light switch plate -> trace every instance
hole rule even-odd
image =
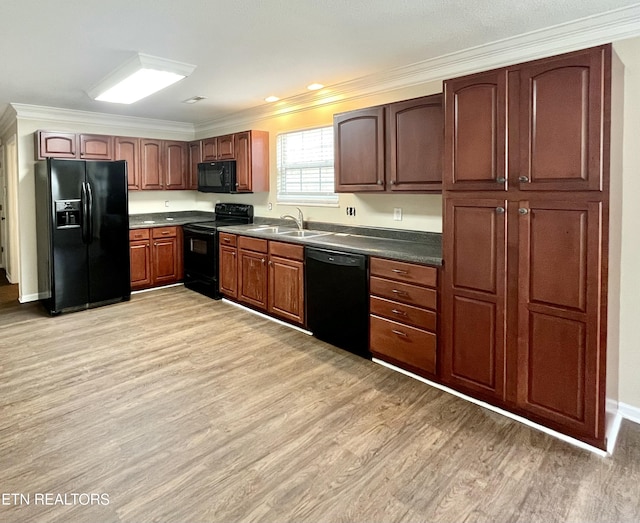
[[[396,221],[401,221],[402,219],[402,208],[394,208],[393,215],[393,219]]]

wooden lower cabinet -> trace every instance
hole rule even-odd
[[[182,231],[180,227],[173,226],[169,227],[160,227],[148,229],[135,229],[130,231],[130,251],[131,285],[133,290],[178,283],[183,277],[182,246]]]
[[[268,281],[269,290],[268,297],[268,312],[297,324],[304,324],[305,319],[304,312],[304,246],[271,241],[269,242]]]
[[[219,272],[220,290],[225,296],[298,325],[303,325],[305,321],[304,308],[304,246],[284,242],[272,241],[249,237],[220,233],[219,240]]]
[[[238,301],[242,302],[262,310],[267,310],[268,274],[267,261],[268,253],[267,246],[268,242],[265,240],[240,236],[238,240]]]
[[[435,376],[437,372],[437,319],[438,297],[437,290],[438,272],[437,268],[372,257],[370,261],[370,351],[374,357],[383,360],[420,375]]]
[[[219,289],[221,293],[230,298],[236,299],[238,295],[238,259],[237,236],[225,233],[219,233]]]
[[[603,202],[576,199],[559,200],[541,197],[509,201],[466,198],[445,198],[443,313],[442,381],[457,389],[523,415],[534,421],[604,448],[605,370],[603,363],[602,312],[601,306]]]

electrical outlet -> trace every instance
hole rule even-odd
[[[393,220],[397,221],[401,221],[402,219],[402,208],[394,208],[393,213]]]
[[[272,202],[269,202],[268,205],[268,209],[270,212],[273,208],[273,206]]]
[[[165,207],[168,208],[169,206],[169,202],[168,200],[164,202]]]
[[[346,214],[349,216],[354,216],[356,215],[356,211],[355,207],[346,207]]]

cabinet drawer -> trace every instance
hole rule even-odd
[[[376,277],[370,277],[370,294],[409,304],[436,310],[437,306],[437,291],[434,289],[426,288]]]
[[[249,250],[262,253],[267,253],[268,244],[267,240],[255,238],[244,236],[239,236],[238,241],[238,247],[242,249]]]
[[[304,248],[302,245],[298,245],[289,243],[270,241],[269,244],[269,254],[272,255],[295,260],[303,261],[304,257]]]
[[[129,233],[129,238],[131,241],[149,239],[150,237],[150,233],[149,229],[132,229]]]
[[[433,287],[437,287],[437,268],[390,260],[372,257],[370,260],[370,271],[371,275],[426,286]]]
[[[170,237],[177,237],[177,227],[173,226],[168,227],[158,227],[152,228],[152,236],[154,239]]]
[[[436,312],[373,296],[370,296],[370,313],[380,316],[399,322],[411,325],[434,332],[436,331],[437,319]]]
[[[237,246],[237,236],[232,234],[224,233],[219,233],[219,244],[221,245],[232,246]]]
[[[370,320],[370,351],[376,355],[387,356],[401,362],[434,374],[436,370],[436,353],[437,339],[436,334],[371,315]]]

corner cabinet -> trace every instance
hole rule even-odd
[[[443,138],[443,119],[442,94],[430,96],[334,115],[336,192],[437,192],[441,191]]]
[[[607,45],[445,82],[446,143],[445,149],[443,321],[442,380],[457,389],[508,409],[532,420],[596,446],[605,448],[606,363],[609,172],[608,156],[611,119],[611,92],[617,92],[611,45]]]

